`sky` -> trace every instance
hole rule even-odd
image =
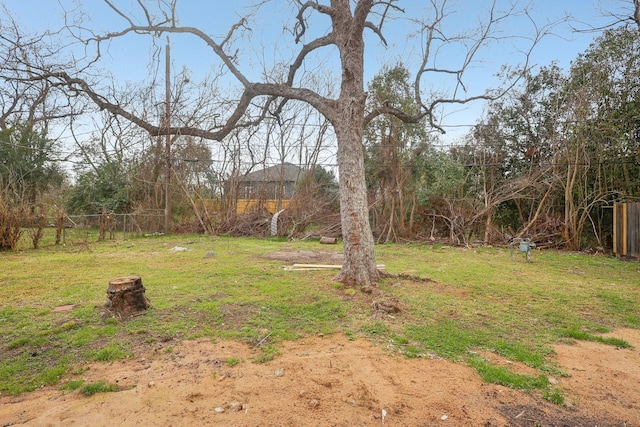
[[[535,49],[531,61],[532,66],[544,66],[555,62],[566,71],[573,60],[592,43],[598,32],[577,32],[574,28],[598,27],[611,22],[611,18],[603,15],[603,7],[616,12],[632,0],[527,0],[519,3],[527,6],[537,27],[556,22],[551,33],[542,40]],[[238,47],[247,50],[238,63],[253,80],[262,78],[262,62],[276,63],[292,57],[292,35],[282,30],[282,22],[292,19],[292,13],[286,6],[287,0],[271,0],[253,18],[251,32],[247,32],[238,42]],[[33,32],[61,28],[63,21],[62,9],[86,12],[84,26],[98,31],[123,29],[127,22],[100,0],[0,0],[11,16],[21,27]],[[390,65],[402,61],[410,70],[415,68],[421,54],[420,33],[409,29],[412,19],[430,13],[431,0],[400,0],[397,4],[406,10],[400,19],[387,21],[384,34],[389,46],[384,46],[374,34],[368,31],[365,64],[366,79],[371,79],[385,64]],[[523,56],[517,52],[529,46],[534,23],[528,19],[513,17],[501,29],[499,41],[486,50],[481,51],[477,61],[469,68],[465,82],[468,96],[474,96],[499,83],[495,76],[503,64],[516,65],[522,62]],[[240,0],[178,0],[178,15],[181,24],[200,28],[219,41],[226,35],[230,27],[249,11],[248,6],[254,1]],[[148,37],[128,36],[111,44],[102,66],[111,70],[122,83],[139,81],[148,77],[151,42],[163,47],[166,38],[152,40]],[[172,35],[171,40],[172,70],[188,69],[191,76],[196,79],[204,75],[216,62],[211,50],[201,41],[192,36]],[[479,24],[487,15],[491,0],[459,0],[450,2],[447,21],[447,35],[463,31],[477,30]],[[441,124],[447,132],[446,140],[451,141],[461,137],[482,115],[484,104],[474,103],[463,107],[457,106],[443,112]],[[339,75],[335,66],[335,51],[323,51],[317,58],[317,63],[307,65],[309,74],[315,72]],[[461,50],[443,50],[438,52],[438,65],[457,66]],[[452,80],[432,78],[424,81],[423,88],[432,91],[451,91]],[[136,0],[111,0],[127,14],[136,8]],[[510,4],[511,0],[497,0],[502,5]],[[560,22],[565,15],[573,17],[567,22]]]

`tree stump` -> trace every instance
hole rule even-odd
[[[127,317],[139,312],[146,310],[150,304],[149,300],[145,295],[145,289],[142,283],[141,277],[134,275],[116,278],[110,281],[107,291],[107,299],[105,306],[108,310],[115,313],[121,317],[123,316]]]

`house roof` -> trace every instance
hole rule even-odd
[[[270,167],[249,173],[244,177],[243,181],[247,182],[269,182],[280,181],[282,177],[285,182],[295,182],[302,174],[303,170],[299,167],[290,163],[285,163],[283,164]],[[283,172],[282,176],[281,178],[281,171]]]

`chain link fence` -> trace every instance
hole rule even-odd
[[[108,214],[84,215],[66,215],[64,219],[63,230],[63,238],[65,240],[70,230],[86,230],[93,234],[97,233],[97,240],[112,239],[120,239],[124,240],[128,237],[162,233],[164,230],[164,213],[130,213],[122,214],[106,213]]]
[[[109,213],[90,215],[62,215],[55,217],[34,216],[34,217],[20,220],[18,225],[20,232],[17,243],[13,244],[14,249],[28,249],[29,247],[89,243],[104,240],[124,240],[128,238],[149,235],[161,235],[164,230],[164,211],[155,212],[117,214]]]

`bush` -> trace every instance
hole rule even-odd
[[[16,249],[17,245],[22,233],[21,222],[22,213],[20,209],[10,207],[0,200],[0,251],[12,250]]]

